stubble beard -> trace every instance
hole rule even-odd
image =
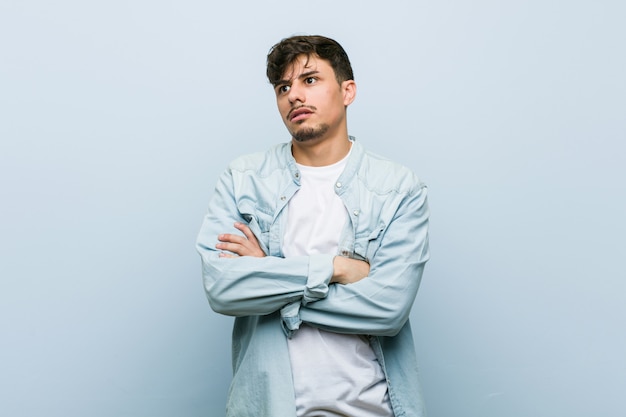
[[[328,124],[321,124],[315,127],[305,127],[297,130],[295,129],[291,132],[293,139],[298,142],[304,142],[317,139],[322,137],[329,131],[330,127]]]

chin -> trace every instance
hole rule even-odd
[[[305,142],[317,140],[323,138],[329,130],[329,126],[325,124],[315,127],[304,127],[300,129],[292,131],[292,136],[295,141],[300,142]]]

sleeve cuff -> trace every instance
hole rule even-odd
[[[297,302],[293,302],[287,305],[280,310],[282,327],[284,332],[288,338],[291,338],[294,332],[299,329],[300,325],[302,322],[299,315],[300,306],[300,302],[298,300]]]
[[[333,269],[333,255],[319,254],[321,255],[311,255],[309,258],[309,264],[308,279],[304,290],[302,304],[305,305],[312,302],[317,301],[326,297],[328,293],[328,285],[332,277]]]
[[[294,332],[298,330],[302,321],[299,314],[301,306],[325,298],[328,293],[328,285],[332,277],[333,269],[333,255],[311,255],[309,259],[308,279],[304,289],[302,301],[293,302],[283,307],[280,311],[282,328],[288,338],[291,338]]]

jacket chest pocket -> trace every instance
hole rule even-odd
[[[267,254],[269,254],[269,247],[270,229],[273,219],[273,214],[257,208],[255,208],[250,210],[240,211],[243,218],[250,229],[257,239],[263,251]]]
[[[356,235],[354,249],[354,258],[371,262],[380,246],[385,226],[384,224],[376,224],[373,228],[367,229]]]

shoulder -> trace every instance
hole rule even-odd
[[[420,191],[427,187],[416,174],[408,167],[376,153],[364,150],[360,166],[357,175],[360,181],[364,182],[367,188],[385,194],[393,191],[405,194],[412,194]]]
[[[290,153],[289,143],[281,143],[271,147],[265,151],[258,152],[242,155],[233,160],[229,165],[229,170],[242,173],[247,172],[261,174],[267,174],[277,169],[281,169],[286,167],[288,163],[288,156]]]

